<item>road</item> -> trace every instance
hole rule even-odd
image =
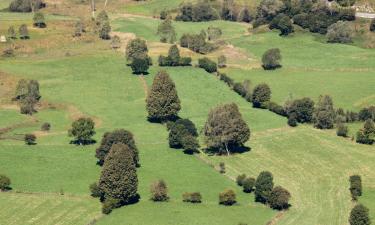
[[[356,17],[363,18],[371,19],[375,18],[375,13],[367,13],[357,12],[356,15]]]

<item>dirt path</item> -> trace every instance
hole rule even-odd
[[[374,19],[375,17],[375,13],[369,13],[357,12],[355,16],[359,18],[372,19]]]
[[[148,95],[148,86],[144,77],[144,75],[139,75],[139,78],[142,84],[145,96],[146,99]]]

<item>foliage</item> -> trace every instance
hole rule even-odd
[[[243,185],[243,190],[245,193],[249,193],[253,191],[254,190],[254,186],[256,181],[255,179],[251,177],[248,177],[244,179],[243,183],[242,187]]]
[[[230,189],[228,189],[219,194],[219,204],[225,205],[228,206],[234,205],[236,202],[236,195],[234,191]]]
[[[375,18],[371,20],[370,26],[370,30],[371,32],[375,32]]]
[[[270,25],[269,24],[270,29],[276,29],[280,30],[280,36],[286,36],[293,32],[294,32],[294,30],[292,22],[290,18],[286,15],[281,13],[271,20]]]
[[[150,91],[146,100],[147,106],[146,106],[148,113],[148,119],[151,121],[157,121],[161,122],[176,119],[181,108],[180,102],[175,85],[169,75],[166,71],[160,71],[155,77]]]
[[[10,187],[11,183],[11,181],[7,176],[0,174],[0,189],[1,191],[5,191],[11,189]]]
[[[256,86],[255,87],[253,91],[252,98],[253,107],[258,108],[266,108],[271,98],[271,91],[268,85],[264,83],[262,83]]]
[[[183,197],[183,202],[196,203],[201,203],[202,201],[202,197],[200,193],[198,192],[187,192],[183,194],[182,199]]]
[[[220,162],[219,165],[219,172],[222,174],[226,173],[226,169],[225,164],[224,162]]]
[[[151,200],[157,202],[164,202],[169,200],[168,191],[168,189],[165,181],[163,180],[160,180],[153,182],[150,188],[151,196]]]
[[[301,99],[297,99],[293,101],[288,105],[286,106],[286,110],[289,117],[289,119],[293,113],[298,123],[308,123],[312,122],[313,118],[314,106],[314,101],[309,98],[306,97]]]
[[[353,175],[349,177],[350,187],[349,189],[351,193],[352,199],[353,200],[358,200],[358,197],[362,196],[362,183],[361,176],[357,175]]]
[[[111,29],[110,22],[108,21],[104,21],[106,22],[101,23],[99,29],[99,37],[104,40],[108,40],[111,39],[110,35]]]
[[[127,44],[126,51],[126,61],[127,59],[128,63],[131,63],[135,57],[143,56],[148,54],[148,48],[145,40],[139,39],[141,38],[137,38],[132,40]]]
[[[338,21],[338,22],[329,26],[328,30],[327,35],[326,35],[329,43],[351,43],[352,41],[354,31],[352,29],[349,23],[347,22],[342,21]]]
[[[113,145],[104,163],[98,185],[101,193],[102,193],[101,200],[105,202],[106,200],[110,199],[114,199],[118,202],[118,206],[134,203],[138,201],[139,197],[137,193],[138,184],[138,180],[136,172],[136,168],[133,160],[133,156],[128,146],[121,143]]]
[[[22,114],[31,115],[37,112],[35,108],[37,101],[36,99],[30,96],[26,96],[26,97],[21,99],[20,102],[20,113]]]
[[[369,215],[369,212],[368,208],[367,208],[361,204],[357,204],[351,211],[350,215],[349,220],[350,225],[370,225],[371,223]]]
[[[235,103],[229,103],[231,104],[220,105],[213,109],[209,113],[208,118],[203,129],[203,132],[205,137],[205,141],[208,147],[211,150],[217,153],[221,154],[225,152],[229,155],[231,151],[235,151],[236,147],[242,147],[244,143],[248,141],[250,137],[250,130],[247,124],[243,119],[238,107]]]
[[[289,200],[291,196],[289,192],[287,190],[280,186],[276,186],[272,191],[269,197],[268,201],[271,208],[274,209],[281,210],[289,208]]]
[[[98,160],[98,164],[103,165],[106,157],[110,151],[111,147],[115,144],[117,144],[121,143],[128,146],[127,150],[130,150],[133,157],[133,162],[136,167],[140,167],[139,161],[138,150],[134,140],[134,137],[132,133],[126,130],[122,129],[118,129],[111,132],[106,132],[103,136],[100,146],[96,149],[96,155],[95,155]]]
[[[159,66],[190,66],[191,64],[192,59],[189,57],[181,57],[180,54],[179,50],[177,46],[178,45],[172,45],[169,50],[168,55],[167,57],[161,55],[160,57],[159,55]]]
[[[94,129],[95,125],[94,121],[90,118],[80,118],[78,119],[72,123],[72,127],[68,132],[69,136],[72,136],[76,139],[72,142],[80,145],[84,145],[93,143],[92,136],[96,133]]]
[[[269,102],[268,107],[266,108],[270,109],[268,110],[282,116],[287,116],[287,113],[283,106],[280,105],[274,102]]]
[[[17,37],[16,30],[15,32],[14,26],[10,26],[8,29],[8,38],[12,39],[16,39]]]
[[[292,114],[288,115],[288,120],[287,122],[290,127],[297,127],[298,125],[297,117],[296,113],[290,113]]]
[[[197,141],[198,134],[195,126],[194,123],[187,119],[180,119],[175,122],[171,122],[168,126],[169,134],[169,146],[172,148],[182,148],[184,149],[186,153],[190,153],[191,154],[198,151],[199,146],[198,139]]]
[[[221,68],[225,68],[227,63],[227,59],[226,59],[225,55],[220,55],[218,58],[218,67]]]
[[[210,1],[205,0],[201,0],[194,4],[187,2],[189,3],[183,3],[180,8],[178,14],[175,19],[179,21],[181,21],[188,22],[186,21],[199,22],[206,21],[215,20],[219,19],[219,16],[217,12],[213,7],[210,2]]]
[[[138,55],[134,57],[133,56],[130,66],[134,74],[147,74],[148,72],[149,67],[151,63],[150,60],[151,58],[146,55]]]
[[[204,69],[206,72],[211,73],[217,72],[217,66],[216,62],[213,61],[206,57],[199,59],[198,62],[199,67]]]
[[[46,122],[42,124],[41,129],[43,131],[49,131],[51,128],[51,124],[47,122]]]
[[[236,183],[240,186],[243,186],[243,183],[246,178],[246,174],[240,174],[242,175],[238,175],[236,179]]]
[[[9,10],[12,12],[30,12],[35,11],[41,8],[45,7],[45,3],[42,2],[42,0],[12,0],[9,6]]]
[[[255,183],[255,201],[258,202],[265,203],[263,204],[268,203],[271,193],[273,189],[274,184],[273,183],[273,174],[267,171],[262,171],[258,176]]]
[[[207,42],[205,37],[202,33],[200,34],[183,34],[180,39],[180,43],[181,47],[189,48],[191,50],[198,53],[203,54],[207,54],[211,52],[217,48],[214,44]]]
[[[36,144],[35,140],[36,142],[36,136],[33,134],[25,134],[24,136],[24,140],[25,144],[30,145],[34,145]]]
[[[269,22],[276,16],[281,12],[284,10],[284,3],[280,0],[262,0],[257,8],[257,12],[255,21],[253,22],[253,26],[256,27],[260,25],[265,24]]]
[[[323,95],[325,96],[320,96],[317,104],[314,111],[313,115],[314,127],[318,128],[319,129],[332,129],[334,125],[335,117],[335,111],[334,111],[332,98],[328,95]]]
[[[97,182],[93,182],[95,183],[92,183],[89,187],[91,194],[91,196],[95,198],[99,198],[103,196],[103,193],[101,193],[100,189]]]
[[[250,23],[254,19],[250,12],[250,10],[246,7],[244,8],[243,8],[239,15],[239,21],[242,22]]]
[[[75,37],[79,37],[83,34],[82,33],[86,32],[84,25],[84,23],[80,20],[76,22],[75,27],[74,33],[73,36]]]
[[[371,107],[361,109],[358,115],[358,119],[361,121],[365,121],[369,119],[373,119],[371,120],[375,121],[375,106],[369,106]]]
[[[222,30],[219,27],[209,26],[207,30],[207,37],[209,41],[211,41],[216,40],[220,38],[222,34]]]
[[[348,126],[347,126],[342,123],[338,123],[337,126],[337,128],[336,132],[337,136],[346,137],[348,136]]]
[[[370,119],[369,119],[365,121],[363,128],[362,128],[357,132],[357,136],[356,141],[358,143],[372,145],[375,141],[375,127],[374,122]]]
[[[30,38],[27,26],[26,24],[23,24],[19,27],[19,31],[20,39],[30,39]]]
[[[272,48],[274,49],[270,49],[265,52],[262,57],[262,67],[266,70],[273,70],[281,67],[280,60],[282,59],[280,51],[278,48]]]
[[[121,40],[119,36],[115,35],[114,36],[112,39],[111,44],[111,48],[115,49],[119,49],[121,46]]]
[[[36,12],[33,17],[33,24],[35,27],[44,28],[46,27],[45,18],[43,13],[41,12]]]
[[[157,33],[160,37],[160,41],[164,43],[168,43],[166,42],[173,44],[176,40],[176,33],[175,29],[172,24],[172,20],[168,18],[168,19],[162,21],[160,25],[158,26]]]

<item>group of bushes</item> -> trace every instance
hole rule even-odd
[[[160,55],[159,58],[158,63],[159,61],[159,66],[163,67],[168,66],[173,66],[171,67],[178,66],[191,66],[191,61],[192,61],[191,57],[181,57],[180,54],[179,50],[177,46],[178,45],[174,45],[170,47],[168,54],[168,56],[164,56]]]
[[[41,97],[39,90],[39,85],[38,81],[34,80],[30,80],[20,79],[16,87],[15,96],[13,100],[18,101],[20,104],[20,110],[22,114],[26,114],[31,115],[36,112],[35,106],[39,101]]]
[[[186,154],[192,154],[196,152],[198,152],[199,146],[198,137],[198,133],[196,128],[193,122],[188,119],[179,119],[176,121],[170,121],[167,123],[167,127],[169,131],[169,136],[168,138],[169,142],[169,146],[172,148],[178,149],[182,148]]]
[[[364,205],[360,204],[357,203],[350,213],[349,220],[350,225],[370,225],[371,223],[369,215],[369,210]],[[361,195],[362,197],[362,183],[361,176],[357,175],[353,175],[349,177],[350,187],[349,189],[352,197],[352,200],[356,202]]]
[[[0,174],[0,191],[7,191],[11,189],[10,184],[11,186],[11,181],[7,176]]]
[[[127,65],[131,67],[134,74],[147,74],[150,65],[152,65],[152,60],[150,56],[148,56],[148,48],[145,40],[138,38],[132,40],[127,44],[125,56],[127,61]]]
[[[166,182],[163,180],[159,180],[152,183],[150,189],[151,196],[150,199],[151,200],[155,202],[165,202],[169,200],[170,198],[168,194],[168,190]],[[198,192],[184,192],[182,196],[182,200],[183,202],[192,203],[201,203],[202,201],[202,197],[200,193]]]
[[[187,48],[195,52],[202,54],[207,54],[215,50],[218,47],[214,44],[206,41],[206,35],[201,33],[199,34],[183,34],[180,39],[180,43],[181,47]]]
[[[9,6],[9,10],[12,12],[29,12],[36,11],[47,6],[46,5],[42,0],[12,0]]]

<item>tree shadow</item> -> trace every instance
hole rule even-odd
[[[210,156],[218,155],[219,156],[227,156],[228,154],[226,150],[222,148],[206,148],[205,147],[204,152]],[[228,150],[229,150],[230,154],[241,154],[246,152],[250,152],[251,151],[251,147],[243,146],[230,146]]]
[[[159,118],[155,118],[147,117],[147,120],[152,123],[156,123],[165,124],[169,122],[175,122],[180,119],[182,119],[178,116],[174,116],[170,117],[161,119]]]
[[[92,139],[93,140],[74,140],[70,141],[70,144],[72,144],[80,146],[91,145],[97,143],[97,141]]]

